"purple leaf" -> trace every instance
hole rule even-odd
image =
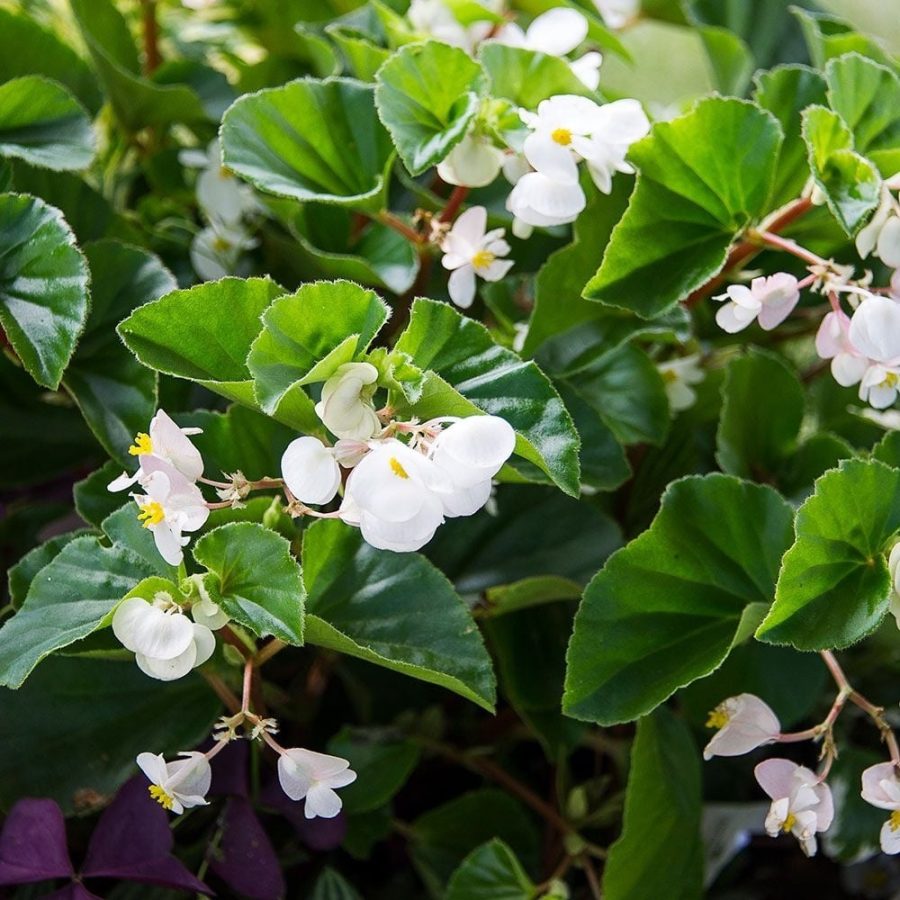
[[[255,900],[277,900],[285,894],[285,886],[278,858],[262,826],[249,801],[242,797],[232,797],[227,803],[223,823],[223,835],[218,855],[210,858],[210,869],[230,886],[237,895]]]
[[[248,776],[249,760],[249,745],[247,741],[234,741],[218,754],[212,764],[212,782],[209,794],[223,796],[235,796],[247,798],[249,794]]]
[[[83,869],[84,878],[105,877],[150,883],[195,892],[211,894],[211,890],[194,876],[178,859],[171,855],[173,839],[168,816],[162,808],[149,797],[146,778],[138,775],[123,786],[113,802],[103,813],[92,835]]]
[[[316,818],[307,820],[304,811],[304,801],[292,801],[281,788],[277,779],[273,779],[262,789],[260,798],[262,803],[281,813],[292,825],[300,838],[310,849],[321,852],[332,850],[341,845],[347,833],[348,825],[345,813],[341,811],[337,816],[331,819]]]
[[[44,898],[44,900],[103,900],[99,896],[92,893],[81,884],[76,882],[71,882],[59,890]]]
[[[64,818],[58,805],[53,800],[25,798],[16,803],[9,812],[0,835],[0,885],[27,884],[62,877],[72,877],[73,869],[68,852]]]

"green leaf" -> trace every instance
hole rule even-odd
[[[777,208],[800,195],[809,177],[809,168],[806,146],[801,135],[801,113],[807,107],[814,104],[823,105],[826,101],[826,83],[821,74],[815,70],[801,65],[784,65],[770,71],[759,71],[754,78],[756,87],[753,97],[756,103],[773,114],[778,119],[785,136],[780,155],[772,198],[772,206]]]
[[[714,85],[719,92],[728,95],[742,96],[746,89],[756,67],[750,49],[743,40],[729,29],[713,26],[704,26],[697,29],[702,41],[709,62]]]
[[[325,32],[331,38],[341,51],[353,76],[363,82],[374,82],[376,73],[380,67],[391,55],[390,50],[377,45],[363,32],[342,24],[335,22],[325,26]]]
[[[615,228],[598,272],[585,288],[586,298],[626,308],[648,318],[667,310],[717,273],[724,264],[730,244],[754,218],[765,212],[773,185],[782,134],[773,115],[746,101],[714,97],[699,101],[690,112],[670,122],[656,123],[650,135],[631,147],[629,155],[640,171],[628,210]]]
[[[108,491],[107,485],[121,474],[122,468],[117,462],[109,460],[104,465],[76,483],[73,488],[73,495],[76,512],[87,523],[99,528],[103,520],[123,504],[122,495]]]
[[[284,291],[269,278],[225,278],[174,292],[139,308],[118,326],[118,331],[126,345],[144,365],[168,375],[193,380],[218,393],[255,408],[251,376],[245,362],[252,343],[261,330],[261,313]]]
[[[823,475],[815,484],[815,493],[797,510],[795,541],[785,555],[772,608],[756,634],[770,643],[788,643],[801,650],[820,650],[843,647],[862,639],[880,624],[890,605],[891,581],[885,556],[900,525],[900,471],[875,460],[849,460]]]
[[[717,460],[723,471],[730,474],[763,482],[768,482],[795,448],[803,417],[805,404],[803,388],[795,374],[781,359],[765,351],[752,350],[747,355],[733,359],[728,365],[722,390],[723,404],[717,434]]]
[[[167,684],[148,678],[133,663],[81,658],[55,658],[48,660],[18,692],[0,690],[0,702],[5,713],[0,721],[0,805],[7,808],[22,797],[50,797],[58,802],[66,814],[79,813],[103,803],[135,772],[135,756],[151,747],[154,752],[173,754],[203,741],[221,708],[218,699],[196,674]]]
[[[396,349],[408,354],[416,366],[433,372],[426,381],[421,398],[410,406],[396,397],[398,413],[416,415],[424,420],[441,415],[469,415],[480,411],[505,418],[517,432],[516,453],[548,475],[558,486],[571,495],[577,496],[579,489],[578,437],[569,414],[549,380],[533,362],[522,361],[516,354],[495,344],[488,330],[480,323],[462,316],[450,305],[420,298],[413,303],[409,324],[398,340]]]
[[[216,600],[231,617],[260,637],[271,635],[289,644],[300,645],[304,642],[304,605],[306,597],[300,567],[291,555],[289,541],[264,526],[248,522],[240,522],[225,525],[208,532],[198,539],[193,549],[194,559],[215,575],[218,581],[214,588]]]
[[[447,887],[446,900],[530,900],[537,895],[537,889],[528,877],[512,850],[502,841],[495,838],[472,851],[454,873]]]
[[[375,101],[379,116],[390,133],[401,159],[412,174],[417,175],[442,161],[454,146],[458,144],[476,117],[487,88],[487,77],[482,67],[463,50],[437,41],[429,40],[422,43],[408,44],[389,58],[379,70],[376,78]]]
[[[814,65],[820,69],[824,68],[828,60],[838,57],[850,52],[857,52],[886,65],[891,65],[891,58],[877,42],[858,32],[845,20],[833,15],[815,12],[795,6],[789,8],[799,21]]]
[[[66,545],[76,538],[86,534],[88,530],[81,529],[56,536],[33,548],[14,565],[8,570],[8,582],[10,599],[12,604],[16,609],[20,608],[36,575],[57,556]]]
[[[389,316],[390,308],[373,292],[347,281],[305,283],[295,293],[278,298],[262,315],[262,330],[253,342],[246,362],[254,380],[255,394],[262,409],[270,414],[276,414],[285,402],[297,404],[308,400],[302,385],[325,380],[341,365],[355,360],[368,346]],[[300,429],[306,422],[299,421],[295,423]]]
[[[303,567],[307,593],[306,639],[310,643],[336,650],[449,689],[492,712],[495,700],[495,683],[489,656],[470,613],[445,577],[418,553],[397,554],[373,549],[363,541],[358,531],[334,520],[322,520],[305,529],[303,540]]]
[[[38,663],[51,653],[69,645],[109,623],[113,608],[141,579],[154,573],[141,559],[123,548],[105,548],[92,535],[74,539],[43,569],[35,576],[21,609],[0,628],[0,685],[18,689]]]
[[[389,135],[378,120],[374,103],[374,87],[351,79],[335,78],[320,80],[306,78],[240,98],[224,115],[221,132],[224,164],[263,191],[305,201],[311,200],[375,211],[384,207],[388,171],[393,158],[393,147]]]
[[[592,91],[579,79],[565,59],[518,47],[514,47],[494,42],[484,42],[479,49],[479,58],[490,79],[490,96],[505,98],[518,106],[534,110],[542,100],[558,94],[580,95],[596,99],[596,92]]]
[[[143,250],[113,241],[103,241],[86,246],[85,251],[92,275],[92,298],[90,314],[78,347],[62,382],[78,404],[87,422],[106,451],[119,462],[133,461],[126,451],[137,432],[145,430],[156,408],[157,377],[154,372],[141,365],[123,345],[116,334],[115,326],[136,307],[157,299],[177,287],[173,277],[156,256]]]
[[[86,110],[64,87],[41,76],[25,76],[0,84],[0,155],[24,160],[30,164],[56,170],[79,170],[89,167],[96,151],[95,136]]]
[[[610,847],[603,878],[603,896],[609,900],[628,900],[640,896],[664,896],[673,900],[693,900],[702,894],[703,866],[702,843],[700,836],[701,808],[700,766],[695,746],[687,727],[667,710],[661,709],[639,722],[632,752],[621,837]]]
[[[877,207],[881,194],[881,179],[874,164],[854,151],[852,134],[839,115],[822,106],[811,106],[802,113],[802,134],[808,150],[808,159],[814,180],[825,195],[828,207],[848,236],[853,237],[861,229],[869,215]]]
[[[900,79],[894,71],[856,53],[851,53],[830,61],[826,67],[825,75],[828,85],[828,98],[831,108],[840,115],[853,134],[855,149],[876,164],[887,178],[900,169]]]
[[[22,194],[1,194],[0,199],[0,323],[15,352],[30,375],[42,386],[56,390],[87,318],[89,305],[89,276],[87,263],[75,244],[75,238],[60,212],[37,198]]]
[[[607,725],[635,719],[653,709],[675,691],[720,666],[738,634],[745,611],[751,604],[770,603],[782,554],[791,541],[792,509],[769,487],[753,485],[726,475],[689,476],[671,484],[663,496],[661,507],[649,529],[613,556],[586,589],[569,647],[564,709],[571,716]]]
[[[326,866],[317,879],[309,900],[362,900],[361,896],[356,890],[338,871]]]
[[[112,542],[114,546],[125,550],[142,560],[148,572],[172,580],[177,579],[177,568],[168,564],[162,557],[156,547],[152,532],[142,525],[138,517],[138,511],[133,501],[127,501],[101,521],[101,529]]]

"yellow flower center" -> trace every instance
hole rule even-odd
[[[409,476],[408,474],[396,457],[392,456],[389,460],[389,464],[392,471],[397,477],[408,480]]]
[[[727,725],[730,718],[723,704],[709,712],[706,727],[711,728],[720,729]]]
[[[149,793],[152,799],[159,803],[165,810],[171,810],[175,799],[161,787],[155,784],[149,786]]]
[[[144,527],[149,528],[163,521],[165,517],[164,509],[161,504],[155,501],[150,501],[140,505],[140,511],[138,514],[138,520],[141,521]]]
[[[232,172],[228,169],[223,166],[220,166],[219,171],[219,177],[223,179],[230,179],[234,177]]]
[[[678,375],[674,370],[670,369],[666,369],[661,371],[662,378],[664,383],[671,384],[678,380]]]
[[[472,256],[471,261],[474,268],[487,268],[495,261],[496,257],[491,251],[484,249],[479,250]]]
[[[796,824],[796,818],[793,813],[789,813],[782,825],[782,831],[785,833],[790,833]]]
[[[900,810],[894,810],[891,814],[889,821],[891,831],[897,831],[900,827]]]
[[[128,451],[130,455],[136,456],[150,454],[154,451],[152,441],[148,434],[144,433],[137,433],[134,444],[130,446]]]
[[[892,388],[897,386],[900,381],[900,377],[897,373],[893,372],[888,372],[885,376],[884,380],[882,381],[881,386],[891,387]]]
[[[216,236],[213,241],[213,248],[218,252],[223,252],[228,251],[231,247],[231,243],[226,239],[220,236]]]
[[[562,146],[567,146],[571,144],[572,140],[572,131],[566,128],[561,127],[554,129],[551,133],[551,139]]]

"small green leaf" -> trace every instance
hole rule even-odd
[[[306,598],[300,567],[291,554],[289,541],[264,526],[248,522],[239,522],[222,526],[203,535],[194,545],[193,554],[195,560],[217,576],[216,600],[231,617],[260,637],[271,635],[289,644],[300,645],[304,642],[304,603]]]
[[[726,657],[739,630],[745,609],[753,603],[770,603],[782,554],[790,543],[792,511],[774,490],[718,474],[686,477],[671,484],[663,497],[661,508],[649,529],[613,556],[586,589],[569,646],[564,711],[575,717],[607,725],[635,719],[653,709],[676,690],[716,669]]]
[[[822,650],[844,647],[861,639],[879,626],[890,605],[891,581],[885,556],[900,525],[900,471],[875,460],[848,460],[816,481],[815,492],[797,511],[795,541],[784,557],[773,606],[756,634],[760,639],[779,644],[788,643],[801,650]]]
[[[374,43],[367,34],[337,21],[325,26],[325,32],[331,38],[341,51],[347,62],[350,71],[353,76],[363,82],[374,82],[376,73],[380,67],[392,54],[389,50]]]
[[[537,895],[537,889],[528,877],[512,850],[502,840],[495,838],[472,851],[453,874],[447,887],[446,900],[530,900]]]
[[[0,325],[25,368],[38,384],[56,390],[89,314],[89,276],[87,263],[75,244],[75,239],[60,211],[37,198],[22,194],[0,194]]]
[[[424,681],[447,688],[492,712],[495,700],[495,684],[491,663],[478,629],[463,601],[441,573],[419,554],[378,551],[364,543],[358,531],[334,520],[322,520],[305,529],[303,540],[304,579],[308,593],[306,632],[307,642],[349,654]]]
[[[12,604],[16,609],[20,608],[36,575],[58,555],[64,547],[76,538],[87,534],[86,528],[55,536],[43,543],[33,548],[14,565],[8,571],[9,596]]]
[[[0,84],[0,156],[12,157],[24,160],[30,164],[56,170],[80,170],[89,167],[96,151],[95,136],[87,112],[75,98],[61,85],[40,76],[25,76]]]
[[[700,835],[701,813],[701,786],[698,754],[689,731],[681,721],[664,708],[639,721],[632,751],[621,836],[610,848],[603,879],[603,896],[609,900],[631,900],[637,896],[665,897],[669,900],[693,900],[702,894],[703,868],[702,841]]]
[[[320,80],[306,78],[240,98],[225,114],[222,125],[223,159],[228,167],[263,191],[305,201],[318,201],[376,211],[383,207],[387,183],[387,174],[393,158],[393,147],[389,136],[377,117],[373,97],[374,87],[351,79],[335,78]]]
[[[401,159],[412,174],[417,175],[440,162],[463,137],[476,116],[487,87],[487,78],[483,68],[463,50],[437,41],[429,40],[422,43],[408,44],[389,58],[379,70],[376,78],[375,101],[379,116],[390,133]]]
[[[688,113],[672,121],[656,123],[650,135],[631,147],[630,156],[639,169],[637,184],[626,213],[613,232],[599,271],[584,289],[586,298],[631,309],[647,318],[669,309],[722,269],[731,243],[752,220],[767,210],[782,138],[780,126],[771,114],[746,101],[718,97],[702,100]]]

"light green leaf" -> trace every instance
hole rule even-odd
[[[104,548],[96,537],[85,536],[73,540],[43,569],[35,576],[21,609],[0,628],[0,685],[18,689],[38,663],[51,653],[69,645],[109,623],[113,608],[140,580],[155,573],[139,557],[121,547]]]
[[[302,403],[307,396],[303,390],[304,384],[326,380],[341,365],[355,360],[367,347],[389,316],[390,309],[374,292],[347,281],[305,283],[295,293],[278,298],[262,315],[262,330],[253,342],[246,362],[254,380],[255,393],[262,410],[275,415],[285,403]],[[288,422],[302,428],[304,421]]]
[[[128,499],[101,522],[101,529],[116,547],[126,550],[143,561],[149,572],[171,580],[177,579],[177,568],[168,564],[162,557],[156,547],[152,532],[143,526],[138,517],[138,510],[133,500]],[[118,495],[120,502],[124,499]]]
[[[781,557],[791,540],[792,509],[774,490],[719,474],[686,477],[669,485],[650,529],[612,556],[585,591],[569,648],[564,708],[568,715],[606,725],[635,719],[653,709],[677,689],[716,669],[725,658],[738,633],[745,611],[751,604],[770,603]]]
[[[311,200],[376,211],[384,206],[388,171],[393,158],[393,148],[389,135],[376,116],[373,86],[349,79],[335,78],[320,80],[306,78],[240,98],[225,114],[222,125],[223,159],[228,167],[263,191],[305,201]]]
[[[857,31],[846,21],[837,16],[816,12],[793,5],[790,10],[799,21],[806,41],[813,64],[820,69],[824,68],[828,60],[839,57],[850,52],[856,52],[887,65],[891,64],[890,57],[879,44]]]
[[[292,556],[289,541],[264,526],[248,522],[239,522],[221,526],[201,536],[193,547],[193,558],[216,576],[218,582],[212,586],[216,600],[231,617],[260,637],[271,635],[289,644],[300,645],[304,642],[304,613],[305,591],[299,565]]]
[[[632,750],[622,832],[618,840],[610,847],[603,878],[603,896],[609,900],[628,900],[640,896],[665,897],[669,900],[694,900],[702,895],[703,865],[702,842],[700,835],[701,811],[701,786],[698,754],[688,728],[667,710],[661,709],[639,722]]]
[[[528,877],[512,850],[501,840],[495,838],[472,851],[453,874],[447,889],[446,900],[530,900],[537,895],[537,889]]]
[[[441,415],[470,415],[480,411],[505,418],[517,432],[516,453],[548,475],[563,490],[576,497],[579,489],[578,437],[569,414],[549,380],[533,362],[522,361],[516,354],[495,344],[488,330],[478,322],[464,317],[447,304],[420,298],[414,301],[409,324],[398,340],[396,349],[408,354],[417,367],[434,371],[425,382],[421,398],[413,404],[406,404],[402,398],[395,398],[398,413],[416,415],[424,420]]]
[[[25,76],[0,84],[0,156],[12,157],[24,160],[30,164],[56,170],[79,170],[89,167],[96,151],[95,136],[86,110],[65,88],[55,82],[40,76]]]
[[[689,113],[670,122],[657,122],[649,136],[631,147],[630,155],[640,172],[627,212],[615,228],[598,272],[585,288],[585,297],[633,310],[648,318],[669,309],[722,269],[731,242],[758,216],[767,210],[782,138],[780,126],[771,114],[746,101],[714,97],[700,101]]]
[[[366,33],[337,22],[325,26],[325,31],[342,52],[353,76],[363,82],[374,82],[376,73],[380,67],[391,54],[389,50],[374,43]]]
[[[119,325],[118,331],[126,345],[144,365],[168,375],[193,380],[230,399],[255,407],[251,376],[245,362],[252,343],[261,330],[261,313],[284,291],[269,278],[225,278],[171,293],[138,309]]]
[[[794,543],[785,555],[772,608],[756,634],[769,643],[789,643],[801,650],[819,650],[839,648],[856,642],[879,626],[890,605],[891,581],[885,557],[900,526],[900,471],[875,460],[850,460],[827,472],[816,482],[814,494],[798,509]]]
[[[487,87],[487,78],[483,68],[463,50],[437,41],[429,40],[422,43],[408,44],[389,58],[379,70],[376,77],[375,100],[379,116],[390,133],[401,159],[412,174],[416,175],[441,162],[463,137],[476,116]]]
[[[87,263],[75,244],[75,239],[60,211],[37,198],[22,194],[0,194],[0,325],[25,368],[38,383],[53,390],[57,388],[88,316],[89,300],[88,288],[89,278]]]
[[[365,543],[357,531],[334,520],[322,520],[305,529],[303,540],[304,579],[308,593],[305,639],[310,643],[336,650],[449,689],[492,712],[495,699],[495,683],[491,663],[478,629],[462,600],[439,570],[418,554],[399,554],[376,550]]]
[[[742,96],[748,85],[755,68],[754,59],[747,44],[736,34],[727,28],[712,26],[700,26],[697,30],[701,38],[710,66],[714,85],[719,92],[728,95]]]

